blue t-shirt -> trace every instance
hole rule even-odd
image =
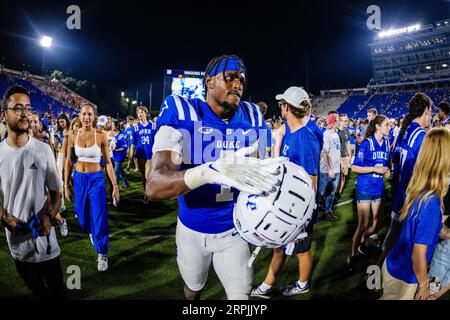
[[[350,135],[350,144],[355,145],[356,143],[355,137],[356,133],[356,128],[355,128],[351,126],[347,126],[347,130],[349,131]]]
[[[359,147],[358,152],[353,163],[353,165],[361,167],[388,167],[390,154],[390,147],[388,139],[383,139],[381,146],[373,135],[363,140]],[[383,194],[383,175],[372,172],[373,173],[359,174],[356,183],[358,192],[369,195],[377,196]]]
[[[126,135],[123,131],[121,132],[115,136],[115,144],[116,148],[113,152],[113,160],[116,162],[124,162],[125,160],[128,147],[126,136]],[[116,151],[116,149],[124,149],[121,151]]]
[[[167,97],[162,105],[160,114],[157,121],[158,130],[161,126],[169,126],[179,130],[183,136],[183,162],[179,169],[184,170],[209,162],[217,160],[222,151],[234,151],[249,146],[257,140],[264,141],[267,136],[266,130],[271,130],[265,122],[259,109],[255,104],[241,101],[232,119],[226,122],[215,114],[206,102],[200,99],[190,99],[176,95],[172,95]],[[215,184],[207,184],[178,197],[179,207],[179,219],[187,227],[198,232],[212,234],[221,233],[234,228],[233,219],[233,210],[239,191],[235,189]]]
[[[398,166],[394,166],[394,178],[399,180],[393,184],[396,186],[396,192],[393,201],[392,210],[396,217],[397,217],[404,203],[406,195],[406,189],[413,174],[413,170],[424,138],[427,132],[416,122],[412,122],[408,127],[403,135],[401,143],[396,147],[400,148],[397,150],[399,158]]]
[[[429,265],[438,241],[440,232],[442,225],[442,217],[439,197],[433,194],[423,201],[419,210],[420,196],[416,198],[410,208],[406,219],[404,220],[399,238],[387,256],[386,265],[388,272],[394,277],[410,284],[414,284],[418,283],[416,276],[413,269],[412,256],[414,244],[418,244],[427,245],[426,260]]]
[[[135,130],[133,134],[133,139],[132,143],[135,147],[134,155],[136,158],[148,160],[152,158],[152,151],[155,133],[156,133],[156,126],[149,121],[146,126],[145,126],[140,123],[135,126]]]
[[[290,132],[290,129],[286,121],[285,126],[285,134],[282,142],[281,151],[281,155],[288,157],[290,161],[304,168],[309,175],[316,175],[319,179],[320,161],[320,157],[321,147],[316,135],[306,126],[299,129],[293,133]],[[313,213],[311,221],[314,224],[318,222],[318,210],[317,206]],[[316,198],[320,195],[316,192]]]
[[[315,122],[310,119],[306,125],[314,134],[316,136],[318,143],[319,141],[320,150],[322,150],[324,142],[323,139],[323,132],[320,128]]]
[[[286,122],[286,133],[282,145],[282,155],[289,158],[290,161],[304,168],[309,175],[318,175],[320,163],[320,146],[314,133],[306,126],[299,129],[292,133],[291,133]]]
[[[126,134],[127,140],[128,149],[133,143],[133,135],[135,131],[135,127],[133,126],[134,127],[129,127],[124,130]]]

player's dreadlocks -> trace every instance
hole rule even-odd
[[[203,82],[206,88],[206,77],[210,75],[212,73],[213,75],[216,74],[221,63],[224,61],[224,64],[222,73],[224,78],[225,78],[225,71],[227,67],[228,63],[230,59],[234,59],[238,61],[239,69],[242,72],[246,74],[246,69],[242,59],[235,55],[220,55],[222,56],[215,57],[211,59],[206,68],[204,77]],[[245,88],[247,80],[246,82],[245,80],[244,87]]]

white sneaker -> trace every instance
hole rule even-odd
[[[92,245],[94,246],[92,234],[90,232],[89,234],[90,240]]]
[[[99,254],[97,259],[98,265],[98,270],[99,272],[103,272],[107,270],[108,268],[108,259],[106,255]]]
[[[66,237],[68,234],[68,227],[66,219],[62,218],[61,222],[59,226],[60,226],[60,232],[62,237]]]

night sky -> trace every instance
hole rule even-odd
[[[158,109],[162,99],[163,72],[165,68],[196,70],[203,71],[210,58],[223,53],[234,53],[242,58],[247,67],[249,84],[244,97],[254,102],[264,100],[274,107],[274,95],[284,91],[288,86],[297,85],[307,87],[313,94],[318,94],[321,89],[366,86],[371,76],[371,64],[368,46],[375,34],[366,27],[366,8],[372,4],[380,5],[382,28],[401,27],[416,23],[427,24],[450,17],[450,0],[356,1],[288,1],[276,0],[270,4],[260,1],[212,1],[98,1],[28,1],[0,0],[0,59],[9,67],[21,70],[23,64],[29,65],[32,73],[40,73],[42,57],[42,49],[37,41],[43,33],[53,37],[55,45],[45,54],[46,68],[56,68],[77,78],[88,80],[97,86],[101,97],[101,110],[111,110],[111,115],[116,113],[121,89],[133,94],[140,89],[140,100],[148,104],[148,83],[153,82],[153,109]],[[65,25],[67,17],[66,8],[73,3],[81,7],[81,30],[68,30]]]

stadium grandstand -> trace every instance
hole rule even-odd
[[[450,18],[424,26],[417,24],[405,28],[385,30],[376,34],[373,43],[369,44],[371,55],[373,76],[366,88],[350,89],[322,90],[320,96],[315,98],[315,109],[318,115],[326,115],[328,111],[337,109],[339,113],[346,113],[350,117],[356,119],[365,119],[368,109],[374,108],[391,118],[397,118],[403,116],[407,111],[407,103],[416,92],[424,92],[434,101],[433,112],[441,101],[450,101]]]
[[[71,114],[78,111],[83,103],[88,101],[71,90],[55,79],[51,79],[36,75],[32,75],[25,71],[21,72],[12,69],[2,68],[0,74],[0,95],[2,96],[8,87],[12,85],[20,85],[26,88],[30,93],[30,98],[34,109],[41,114],[43,114],[47,112],[55,116],[61,113]]]

